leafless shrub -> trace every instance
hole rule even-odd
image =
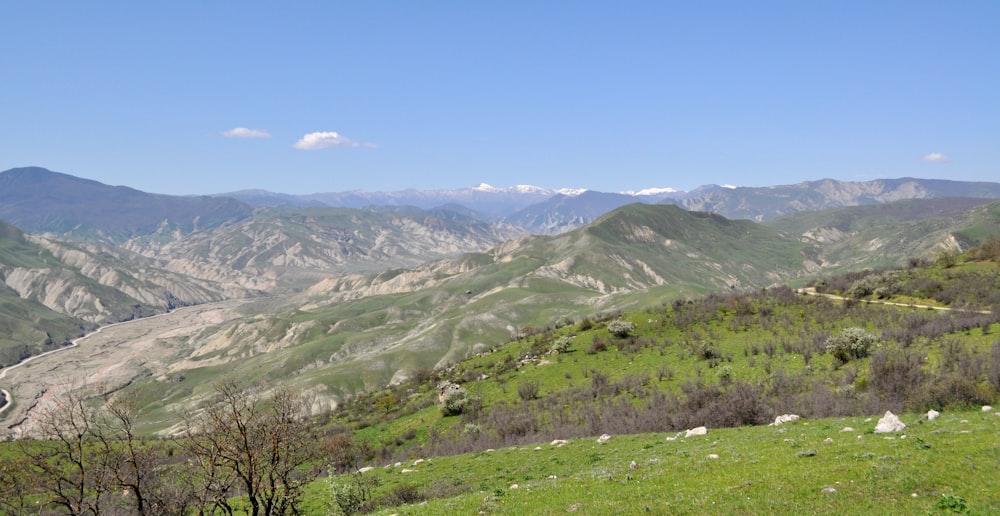
[[[539,392],[539,385],[537,381],[525,381],[518,384],[517,391],[519,398],[523,401],[530,401],[538,398]]]
[[[923,385],[926,379],[926,375],[921,366],[922,356],[914,351],[886,346],[876,351],[871,358],[868,379],[868,385],[889,410],[898,411],[905,410],[911,400]]]

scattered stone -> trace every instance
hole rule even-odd
[[[715,454],[709,454],[707,457],[708,459],[713,460],[719,459],[719,455]]]
[[[932,409],[927,412],[926,416],[927,420],[932,421],[940,417],[940,413],[939,412]]]
[[[825,443],[832,443],[835,441],[830,437],[829,437],[824,440]]]
[[[555,439],[550,444],[550,445],[560,447],[568,443],[568,441],[567,440]]]
[[[509,488],[511,490],[519,489],[519,485],[515,483],[516,484],[512,484]]]
[[[450,392],[459,390],[461,387],[460,385],[447,380],[442,382],[437,385],[438,397],[438,403],[443,403],[446,395]]]
[[[824,487],[822,490],[823,493],[835,493],[838,491],[835,488],[827,486],[828,487]]]
[[[374,468],[370,466],[366,466],[358,469],[358,473],[362,473],[362,474],[373,470]]]
[[[675,436],[669,436],[665,438],[667,439],[665,440],[669,441],[673,441],[677,439],[677,437]],[[1000,415],[1000,413],[997,413],[997,415]]]
[[[577,503],[574,503],[567,508],[567,512],[574,512],[578,511],[581,507],[581,504]]]
[[[982,411],[985,412],[989,412],[993,410],[993,407],[989,405],[985,405],[982,407]]]
[[[401,467],[402,465],[402,463],[400,462],[396,462],[394,465],[394,467]]]
[[[609,434],[602,434],[597,440],[598,443],[603,444],[607,442],[612,438]]]
[[[803,450],[805,451],[798,452],[797,455],[799,457],[812,457],[817,455],[817,452],[814,450]]]
[[[539,446],[540,447],[535,447],[534,450],[537,451],[539,451],[543,449]]]
[[[785,415],[780,415],[776,417],[774,421],[770,426],[777,426],[786,423],[794,422],[800,419],[800,415],[790,414],[783,414]]]
[[[550,475],[549,474],[548,479],[554,480],[558,478],[556,475]]]
[[[891,411],[887,411],[883,417],[878,422],[874,431],[876,433],[888,433],[899,432],[905,429],[906,425],[895,415]]]
[[[685,438],[695,436],[707,435],[707,427],[702,426],[691,429],[687,430],[684,436]]]
[[[424,462],[424,459],[417,459],[411,464],[414,466],[418,465]]]
[[[403,469],[400,471],[402,474],[406,474],[415,472],[418,470],[410,469]]]

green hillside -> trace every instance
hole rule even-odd
[[[944,252],[956,253],[982,243],[991,235],[1000,234],[1000,203],[984,199],[954,198],[906,200],[870,206],[858,206],[814,212],[798,213],[768,221],[766,225],[789,235],[793,235],[814,246],[817,251],[814,259],[828,271],[849,271],[867,267],[898,266],[913,258],[933,258]]]
[[[551,328],[520,331],[502,343],[436,370],[425,367],[392,385],[353,395],[334,412],[317,419],[298,420],[285,412],[289,398],[269,377],[250,378],[238,367],[213,382],[213,397],[187,404],[189,425],[210,425],[218,431],[144,442],[142,468],[151,468],[144,488],[149,500],[191,510],[210,507],[237,515],[251,510],[236,468],[244,459],[221,456],[203,463],[218,438],[226,447],[255,442],[246,459],[279,468],[272,487],[260,485],[255,504],[287,491],[303,513],[484,514],[646,514],[762,513],[801,514],[969,512],[988,514],[1000,510],[992,473],[998,465],[1000,418],[984,407],[1000,401],[1000,299],[982,297],[976,288],[997,289],[984,279],[1000,277],[1000,243],[994,238],[967,253],[932,263],[915,261],[907,269],[829,276],[799,291],[783,286],[737,290],[647,304],[642,308],[569,318]],[[45,455],[54,441],[32,441],[17,448],[0,447],[0,474],[11,488],[0,492],[0,504],[21,509],[50,496],[44,463],[79,452]],[[159,417],[143,400],[192,397],[158,385],[135,385],[111,398],[130,422]],[[102,420],[88,449],[94,466],[110,451],[129,453],[124,441],[107,442],[105,432],[123,432],[122,419]],[[106,508],[126,511],[136,503],[123,497],[83,493]],[[345,324],[392,324],[388,314],[358,310]],[[906,429],[880,434],[874,429],[887,410],[900,415]],[[192,371],[174,384],[190,389],[206,371]],[[470,257],[463,266],[489,266],[489,260]],[[294,398],[307,405],[313,401],[314,389]],[[273,402],[260,402],[265,391],[278,394]],[[775,426],[778,415],[800,418]],[[80,415],[94,414],[84,402]]]
[[[977,513],[1000,510],[1000,500],[977,471],[996,467],[998,450],[990,438],[1000,427],[1000,419],[978,409],[1000,399],[1000,325],[995,304],[972,307],[956,299],[955,308],[986,309],[987,313],[840,301],[777,289],[709,296],[686,302],[675,302],[597,320],[585,319],[565,327],[519,339],[466,360],[438,374],[366,395],[340,408],[334,421],[354,441],[349,466],[378,466],[364,475],[343,475],[315,485],[316,503],[331,503],[355,481],[369,481],[368,507],[382,507],[381,514],[438,514],[482,511],[503,514],[579,511],[586,513],[834,513],[855,512],[914,513],[960,505]],[[1000,264],[979,250],[953,263],[908,270],[914,281],[901,282],[895,294],[880,300],[948,306],[940,300],[921,295],[922,278],[944,277],[944,288],[967,289],[984,276],[1000,277]],[[910,429],[887,437],[872,434],[877,418],[888,410],[902,415]],[[445,380],[461,386],[464,401],[439,404],[436,386]],[[782,413],[803,416],[798,423],[780,427],[764,427]],[[609,331],[623,320],[635,328],[622,338]],[[683,437],[686,429],[708,426],[707,437]],[[931,408],[946,414],[935,422],[919,416]],[[852,278],[835,277],[823,284],[848,284]],[[601,434],[613,436],[606,445],[596,441]],[[970,465],[969,469],[953,468],[955,461]],[[872,340],[845,338],[865,334]],[[428,505],[400,505],[428,500]]]
[[[184,401],[192,392],[207,393],[213,377],[232,370],[247,378],[281,378],[303,388],[322,385],[322,395],[338,400],[411,376],[416,370],[446,366],[507,341],[511,335],[528,334],[576,317],[724,289],[761,288],[799,275],[803,245],[766,227],[744,221],[730,221],[718,216],[687,212],[676,207],[635,204],[613,212],[585,228],[554,237],[534,237],[508,242],[483,252],[373,275],[329,278],[294,300],[292,310],[249,318],[204,339],[224,339],[231,344],[197,358],[207,366],[187,375],[191,380],[168,391],[157,403],[166,421],[172,403]]]
[[[93,326],[73,317],[57,313],[35,301],[22,299],[17,293],[5,285],[0,283],[0,368],[14,364],[29,356],[56,348],[83,334],[84,330]],[[19,230],[0,221],[0,280],[4,275],[4,271],[11,267],[41,268],[56,266],[59,262],[52,256],[27,242]]]

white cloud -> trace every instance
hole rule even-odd
[[[359,143],[336,132],[331,131],[329,132],[315,132],[306,134],[292,146],[298,149],[305,150],[317,150],[335,147],[348,147],[353,148],[364,147],[373,148],[377,145],[369,143]]]
[[[940,163],[944,163],[949,161],[949,159],[944,153],[938,153],[931,153],[922,157],[923,162],[924,161]]]
[[[267,138],[271,136],[266,130],[260,129],[253,129],[242,127],[238,127],[224,131],[220,134],[227,138]]]

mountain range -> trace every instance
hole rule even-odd
[[[180,328],[165,328],[139,362],[131,355],[99,367],[122,375],[111,388],[157,384],[164,395],[155,408],[166,432],[172,417],[205,395],[212,380],[226,373],[291,383],[312,393],[315,411],[327,410],[357,393],[408,377],[421,368],[442,367],[525,332],[590,315],[723,290],[758,289],[840,271],[904,263],[908,259],[962,250],[1000,232],[1000,184],[903,178],[854,183],[826,180],[766,188],[705,187],[689,193],[663,189],[629,194],[481,186],[457,191],[357,192],[295,196],[257,191],[205,197],[164,196],[99,183],[34,167],[0,172],[0,298],[0,322],[10,339],[0,339],[1,366],[56,347],[96,327],[223,300],[257,300],[181,334]],[[103,358],[98,354],[74,357],[75,375]],[[38,394],[14,391],[16,398]]]

